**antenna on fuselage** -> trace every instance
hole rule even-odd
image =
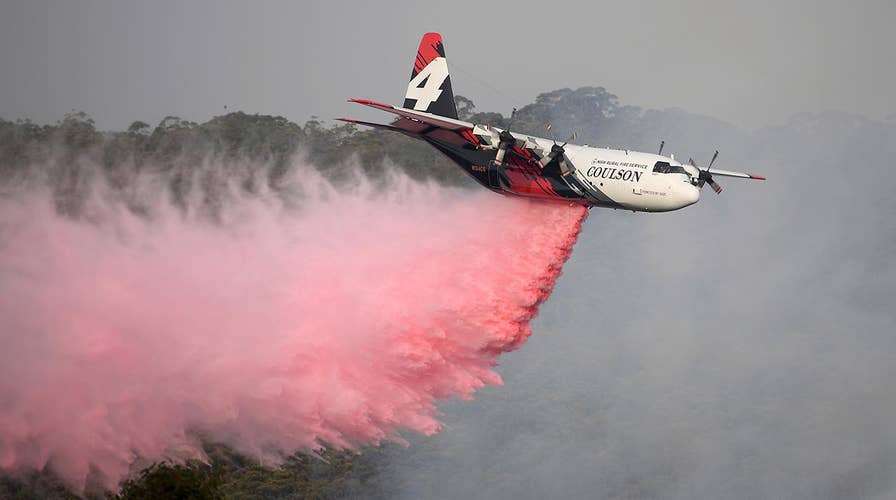
[[[664,147],[665,142],[666,141],[662,140],[659,148],[658,155],[661,155]]]

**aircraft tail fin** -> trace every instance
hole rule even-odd
[[[439,33],[431,32],[424,35],[419,46],[405,97],[403,107],[453,119],[458,118],[455,102],[450,80],[442,37]]]

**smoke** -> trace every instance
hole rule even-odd
[[[283,454],[326,446],[351,448],[388,441],[402,442],[405,431],[431,435],[441,429],[436,401],[447,398],[469,399],[477,389],[503,382],[494,370],[498,355],[521,346],[531,334],[529,323],[550,293],[588,212],[582,208],[509,199],[486,192],[444,188],[392,174],[379,190],[362,177],[351,189],[336,189],[301,167],[296,199],[265,193],[250,198],[230,189],[212,218],[191,201],[183,211],[168,200],[156,182],[136,181],[141,214],[102,187],[94,187],[78,218],[59,215],[49,194],[31,189],[13,191],[0,201],[0,458],[2,469],[48,466],[77,485],[95,470],[110,484],[125,476],[137,458],[202,456],[196,433],[231,444],[239,451],[273,462]]]
[[[561,280],[533,324],[537,332],[523,348],[504,357],[499,371],[508,384],[499,391],[485,390],[474,403],[440,405],[447,429],[404,450],[393,449],[380,468],[380,483],[402,498],[875,499],[892,499],[896,493],[896,394],[893,382],[896,371],[896,268],[893,264],[896,245],[896,168],[896,126],[836,113],[795,117],[790,124],[749,133],[711,130],[683,115],[665,144],[669,151],[707,161],[716,143],[737,142],[739,147],[723,147],[717,168],[752,171],[769,176],[765,183],[725,179],[721,196],[705,189],[699,204],[670,214],[639,214],[593,209]]]

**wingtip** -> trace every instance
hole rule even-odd
[[[767,180],[766,177],[757,175],[750,174],[750,178],[752,179],[759,180]]]
[[[388,104],[378,102],[373,100],[367,99],[356,98],[348,99],[348,102],[361,104],[363,105],[381,108],[395,108]]]
[[[348,123],[357,123],[356,120],[348,118],[336,118],[337,121],[340,121]]]

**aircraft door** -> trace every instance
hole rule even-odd
[[[500,177],[501,173],[499,170],[503,168],[494,161],[490,161],[488,164],[487,171],[488,181],[489,187],[496,189],[501,189]]]

